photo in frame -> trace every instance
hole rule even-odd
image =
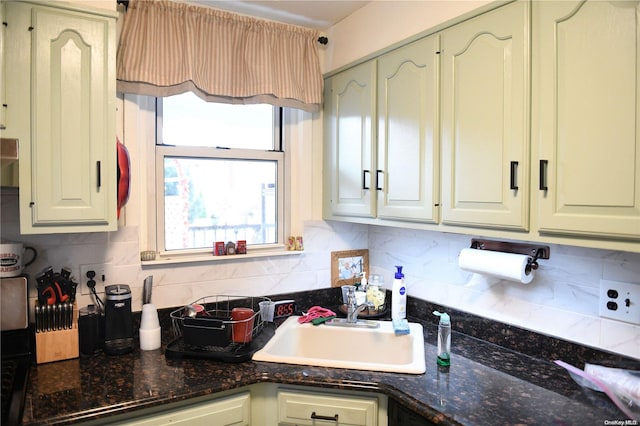
[[[357,250],[337,251],[331,253],[331,287],[339,287],[343,285],[352,285],[360,281],[362,272],[369,272],[369,254],[368,249],[361,249]]]

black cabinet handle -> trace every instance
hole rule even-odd
[[[328,416],[316,415],[316,414],[315,410],[311,415],[310,418],[313,419],[324,420],[338,422],[338,418],[339,418],[338,414],[336,414],[333,416]]]
[[[516,179],[517,175],[518,161],[511,161],[510,164],[510,189],[513,190],[518,190],[517,180]]]
[[[101,161],[97,161],[97,188],[100,189],[101,185]]]
[[[383,188],[379,186],[380,179],[379,178],[379,174],[384,172],[381,170],[376,170],[376,190],[380,191],[384,189]]]
[[[547,191],[548,189],[547,180],[547,176],[548,160],[540,160],[539,167],[539,189],[543,191]]]
[[[362,188],[363,190],[367,190],[371,189],[366,184],[366,175],[371,172],[368,170],[363,170],[362,175]]]

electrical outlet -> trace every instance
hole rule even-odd
[[[599,316],[640,325],[640,284],[621,282],[606,280],[600,280],[600,295]]]
[[[108,264],[86,264],[84,265],[80,265],[80,287],[82,295],[90,295],[91,293],[88,283],[90,279],[89,275],[91,271],[96,274],[92,278],[95,282],[95,291],[100,294],[105,292],[105,285],[107,277],[107,270]]]

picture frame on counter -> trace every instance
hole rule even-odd
[[[344,285],[352,285],[360,281],[362,272],[369,272],[369,253],[368,249],[360,249],[356,250],[338,251],[331,252],[331,287],[340,287]]]

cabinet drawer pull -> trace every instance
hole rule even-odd
[[[540,160],[539,167],[539,189],[543,191],[547,191],[548,189],[547,180],[547,176],[548,160]]]
[[[310,418],[313,419],[321,420],[334,421],[337,423],[338,421],[338,414],[336,414],[333,416],[328,416],[316,415],[316,414],[315,410],[311,415]]]
[[[97,188],[100,189],[101,185],[101,161],[97,161]]]
[[[370,170],[363,170],[362,175],[362,189],[364,190],[368,190],[370,189],[368,185],[367,187],[366,180],[366,175],[370,173]]]
[[[379,185],[380,180],[379,177],[380,172],[381,173],[383,173],[383,171],[381,170],[376,170],[376,183],[375,181],[376,190],[380,191],[384,189]]]
[[[517,175],[518,161],[511,161],[510,164],[510,189],[513,190],[517,190],[519,189],[517,183],[516,177]]]

